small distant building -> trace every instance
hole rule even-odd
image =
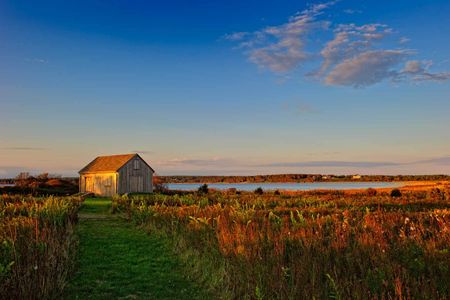
[[[149,193],[153,192],[153,184],[152,182],[154,171],[138,154],[126,154],[122,155],[99,156],[79,171],[80,178],[79,182],[80,192],[91,192],[97,195],[104,196],[112,196],[117,194],[134,193]]]
[[[353,174],[352,179],[361,179],[361,175],[354,175]]]

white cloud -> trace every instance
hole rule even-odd
[[[432,61],[426,61],[410,60],[405,63],[405,65],[400,74],[403,75],[410,76],[413,81],[445,81],[450,79],[450,72],[432,73],[428,71],[432,64]]]
[[[352,58],[371,49],[374,43],[382,39],[391,33],[393,30],[386,25],[374,23],[375,24],[367,24],[360,26],[353,24],[341,24],[334,30],[335,34],[333,39],[325,44],[320,53],[323,59],[323,61],[318,71],[311,72],[309,75],[313,75],[320,79],[324,77],[329,70],[331,68],[345,60]]]
[[[348,9],[344,9],[343,12],[347,14],[355,14],[362,13],[362,11],[360,10]]]
[[[407,61],[404,68],[403,67],[403,72],[412,74],[416,74],[424,71],[424,69],[421,62],[416,60],[410,60],[412,61]]]
[[[414,54],[413,51],[407,49],[383,50],[375,50],[374,44],[380,41],[394,31],[386,25],[382,24],[368,24],[360,26],[353,24],[346,24],[336,27],[334,39],[328,42],[322,50],[321,54],[324,60],[319,70],[315,74],[319,79],[323,79],[326,84],[333,85],[341,85],[357,87],[362,87],[372,85],[387,79],[391,79],[395,81],[405,80],[420,81],[442,81],[450,79],[450,73],[445,72],[439,73],[432,73],[427,70],[432,66],[432,61],[421,61],[413,60],[407,61],[403,69],[399,70],[398,66],[404,60]]]
[[[410,40],[410,39],[406,37],[402,37],[399,39],[399,43],[402,44],[408,43]]]
[[[234,33],[225,35],[223,38],[227,40],[234,41],[239,41],[243,39],[244,37],[248,35],[248,33],[246,32],[236,32]]]
[[[405,37],[397,38],[397,43],[387,38],[396,32],[386,24],[373,23],[358,25],[353,23],[332,25],[331,21],[324,19],[324,11],[336,3],[336,1],[321,4],[317,4],[291,17],[287,23],[275,26],[267,27],[253,33],[238,32],[224,37],[229,40],[238,42],[238,48],[243,50],[251,62],[278,75],[298,70],[302,67],[308,66],[306,62],[316,62],[317,58],[321,59],[320,65],[311,70],[303,70],[307,76],[311,76],[328,85],[340,85],[356,87],[366,87],[380,82],[384,80],[401,81],[445,81],[450,79],[450,72],[433,73],[429,70],[432,61],[422,62],[411,59],[415,52],[400,46],[410,40]],[[333,38],[327,41],[319,41],[322,46],[320,52],[307,50],[310,35],[333,29]],[[346,13],[351,14],[356,11],[346,9]],[[410,58],[404,67],[400,64]],[[316,34],[320,38],[324,35]]]
[[[363,87],[377,83],[387,78],[396,78],[398,73],[393,69],[407,57],[408,52],[404,50],[379,50],[377,51],[370,51],[364,52],[354,57],[345,60],[340,63],[333,69],[329,72],[325,78],[325,83],[331,85],[340,85],[358,87]]]
[[[328,22],[318,22],[317,17],[322,14],[324,10],[335,3],[334,1],[321,4],[317,4],[289,18],[288,22],[282,25],[267,27],[259,31],[251,33],[240,32],[225,36],[229,40],[237,40],[242,41],[237,48],[245,48],[250,61],[263,68],[266,68],[276,73],[283,73],[295,69],[303,62],[309,60],[309,55],[305,50],[306,38],[313,28],[326,27]]]

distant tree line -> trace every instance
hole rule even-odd
[[[445,181],[450,180],[450,175],[397,175],[393,176],[389,175],[332,175],[310,174],[276,174],[274,175],[237,176],[159,176],[160,180],[165,183],[261,183],[268,182],[285,183],[308,182],[336,182],[353,181],[357,182],[372,181],[381,181],[385,182],[402,181]]]
[[[30,175],[28,172],[22,172],[13,179],[6,179],[2,180],[2,183],[11,183],[15,186],[10,186],[0,187],[0,194],[21,194],[44,195],[68,195],[78,193],[78,178],[63,178],[58,175],[52,175],[47,173],[43,173],[35,176]]]

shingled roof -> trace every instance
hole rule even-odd
[[[100,156],[96,158],[85,167],[79,171],[80,174],[85,173],[108,172],[115,172],[117,171],[130,160],[139,154],[121,154],[123,155]]]

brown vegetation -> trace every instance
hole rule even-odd
[[[80,204],[80,198],[59,198],[55,197],[39,198],[2,195],[0,199],[0,299],[44,299],[57,297],[65,286],[67,275],[71,268],[74,255],[75,241],[73,231],[73,227],[77,219],[77,211]]]
[[[21,173],[16,177],[15,182],[15,186],[9,186],[0,188],[0,193],[5,194],[30,194],[35,196],[52,195],[69,195],[77,193],[79,189],[77,180],[73,180],[52,177],[47,173],[43,173],[39,175],[35,176],[31,176],[27,173]]]
[[[114,206],[127,212],[131,220],[143,226],[155,234],[167,235],[174,239],[174,247],[186,260],[192,271],[192,275],[202,279],[220,298],[281,299],[395,299],[449,299],[450,292],[450,189],[437,189],[425,191],[402,191],[398,197],[391,197],[390,191],[364,191],[349,193],[341,191],[314,191],[291,194],[282,192],[278,195],[273,192],[265,192],[259,195],[249,192],[210,192],[206,194],[158,195],[114,198]]]

